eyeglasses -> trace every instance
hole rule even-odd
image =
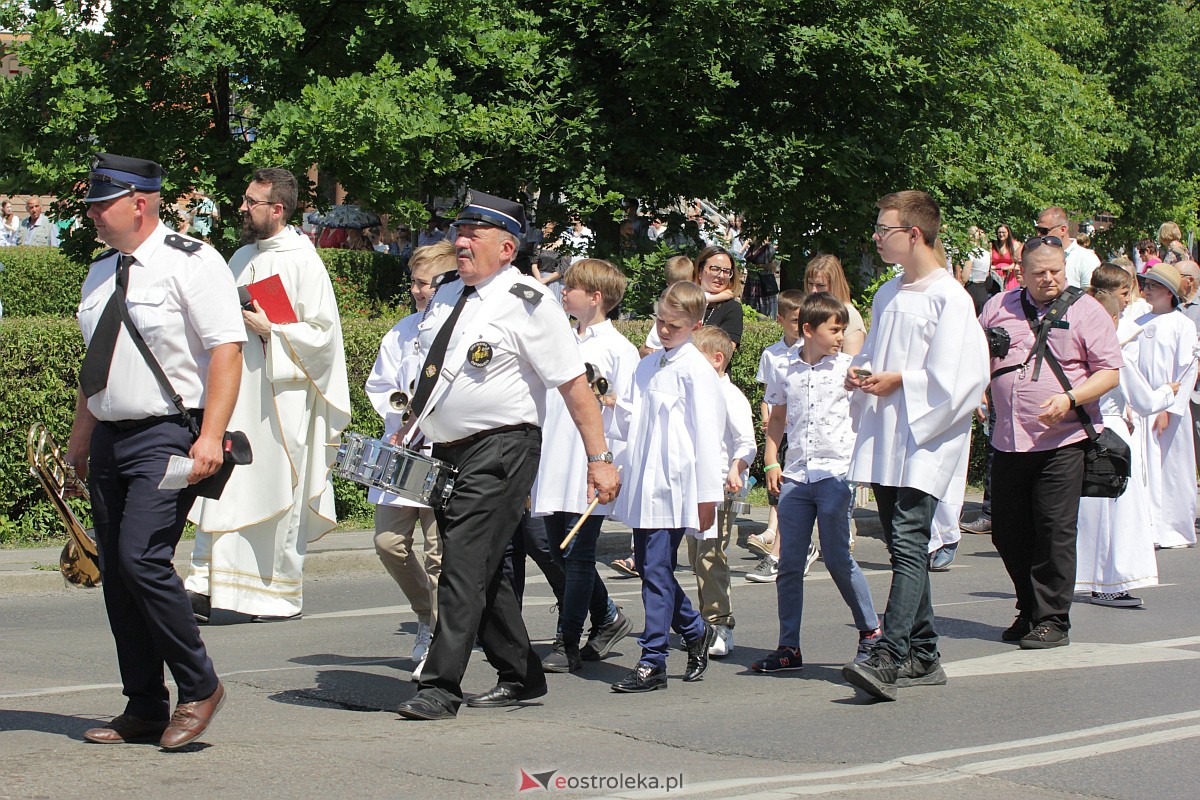
[[[1055,236],[1041,235],[1029,239],[1024,243],[1023,248],[1025,252],[1030,252],[1043,245],[1054,247],[1061,249],[1064,247],[1061,238]]]
[[[273,205],[274,203],[269,200],[257,200],[247,195],[243,195],[243,202],[248,208],[252,209],[258,205],[269,204]]]
[[[724,268],[709,264],[705,268],[705,272],[714,277],[724,277],[728,278],[733,276],[733,268]]]
[[[874,234],[881,238],[887,235],[890,230],[911,230],[914,226],[908,226],[873,224]]]

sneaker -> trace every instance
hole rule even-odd
[[[581,669],[582,661],[578,644],[567,644],[557,639],[551,652],[542,660],[541,665],[544,671],[550,673],[569,673]]]
[[[877,628],[870,631],[859,631],[859,636],[856,654],[853,660],[854,663],[861,663],[869,658],[871,653],[882,637],[881,628]]]
[[[752,534],[747,539],[747,549],[756,554],[763,557],[771,555],[773,549],[776,531],[768,528],[761,534]]]
[[[861,689],[877,699],[892,701],[896,699],[898,668],[889,652],[882,648],[877,647],[866,661],[847,664],[842,669],[843,678],[852,685]]]
[[[1067,633],[1047,623],[1041,623],[1020,639],[1020,649],[1046,649],[1069,645],[1070,641]]]
[[[710,657],[718,658],[726,656],[732,652],[734,648],[734,639],[731,627],[724,625],[714,625],[716,635],[712,644],[709,648],[708,653]]]
[[[415,640],[411,656],[411,660],[415,662],[423,662],[431,642],[431,631],[428,624],[419,622]]]
[[[636,693],[647,692],[667,688],[667,675],[664,667],[656,667],[644,662],[639,662],[633,670],[621,680],[610,685],[613,691],[621,693]]]
[[[964,523],[960,523],[959,529],[966,533],[983,535],[992,533],[992,523],[990,517],[981,516],[970,522]]]
[[[816,536],[813,536],[811,540],[805,563],[804,576],[808,576],[811,569],[820,554],[819,546],[819,542]]]
[[[427,659],[427,653],[419,662],[416,667],[412,672],[410,680],[414,683],[419,683],[421,678],[422,671]]]
[[[1001,640],[1005,642],[1018,642],[1027,634],[1032,630],[1033,626],[1030,620],[1022,616],[1017,616],[1012,625],[1011,625],[1001,633]]]
[[[749,666],[753,671],[763,673],[799,670],[804,668],[800,649],[787,646],[780,646],[772,653],[761,659],[755,661]]]
[[[1112,607],[1118,607],[1133,608],[1142,606],[1141,599],[1131,595],[1127,592],[1107,593],[1091,592],[1091,603],[1096,605]]]
[[[902,688],[918,686],[946,685],[947,678],[938,658],[928,662],[910,653],[898,670],[896,682],[896,686]]]
[[[943,546],[935,551],[930,556],[929,570],[935,572],[948,571],[950,565],[954,560],[958,546],[958,542],[954,542]]]
[[[594,661],[604,658],[612,649],[618,641],[628,635],[632,628],[632,622],[623,613],[621,608],[617,606],[616,615],[612,621],[599,626],[593,626],[589,633],[586,643],[580,650],[580,655],[583,660]]]
[[[778,561],[769,555],[762,558],[757,566],[750,572],[745,575],[745,579],[749,581],[763,583],[776,581],[778,573]]]
[[[640,575],[636,569],[635,563],[633,557],[621,558],[610,562],[610,567],[620,575],[627,577],[639,577]]]
[[[211,606],[210,597],[188,590],[187,595],[190,601],[194,617],[198,624],[208,624],[211,616]]]

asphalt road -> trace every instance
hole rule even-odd
[[[123,704],[100,592],[51,588],[0,593],[0,798],[59,798],[83,794],[279,798],[401,798],[604,797],[787,798],[810,795],[844,798],[1138,798],[1191,798],[1200,794],[1200,620],[1196,615],[1200,560],[1197,550],[1160,552],[1161,587],[1141,590],[1146,608],[1128,611],[1076,604],[1071,647],[1027,652],[998,641],[1013,615],[1010,585],[988,537],[966,536],[951,571],[932,576],[948,686],[902,690],[896,703],[875,703],[842,682],[838,668],[853,655],[856,636],[847,610],[820,562],[806,583],[803,672],[756,675],[747,666],[776,645],[775,590],[735,577],[736,649],[696,683],[682,683],[683,653],[671,654],[669,689],[646,695],[613,695],[607,686],[637,662],[636,640],[623,640],[606,662],[589,664],[575,675],[550,675],[551,694],[524,706],[497,710],[464,709],[454,722],[409,722],[391,710],[415,691],[408,678],[415,620],[393,582],[367,557],[307,578],[305,619],[284,624],[208,625],[203,634],[230,698],[203,740],[173,754],[151,745],[95,745],[82,741],[81,732],[119,712]],[[881,611],[887,595],[886,552],[865,511],[857,552]],[[525,620],[544,653],[555,628],[548,588],[531,563]],[[641,627],[639,583],[615,577],[608,587]],[[465,679],[466,691],[490,689],[495,674],[476,651]],[[740,546],[731,553],[736,570],[749,570],[756,562]],[[621,537],[608,537],[608,560]],[[680,570],[681,581],[692,590],[692,575]]]

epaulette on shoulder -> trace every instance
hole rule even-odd
[[[201,242],[181,236],[177,234],[170,234],[163,239],[167,245],[190,254],[197,252],[203,245]]]
[[[510,293],[520,298],[532,306],[536,306],[542,301],[542,294],[534,288],[530,286],[524,285],[518,282],[514,284],[510,289]]]
[[[100,253],[94,258],[92,263],[97,263],[119,252],[116,248],[110,248]]]
[[[435,276],[430,285],[435,289],[443,285],[460,279],[460,274],[456,271],[448,271]]]

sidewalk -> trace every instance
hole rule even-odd
[[[383,568],[374,550],[372,529],[335,531],[310,544],[305,562],[305,575],[311,577],[362,572],[382,572]],[[61,546],[46,548],[0,549],[0,594],[11,592],[31,593],[76,590],[60,574],[57,567]],[[609,557],[628,555],[630,528],[613,521],[605,521],[597,549],[598,560],[607,561]],[[769,507],[754,505],[749,513],[738,518],[735,542],[743,544],[747,535],[765,530]],[[880,532],[873,501],[868,501],[854,510],[858,534],[878,538]],[[192,542],[188,540],[180,543],[174,562],[180,575],[187,574]],[[968,489],[965,518],[974,519],[981,494]]]

